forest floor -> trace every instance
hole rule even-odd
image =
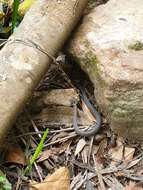
[[[39,190],[50,189],[50,183],[54,184],[53,190],[60,189],[59,187],[66,183],[66,179],[69,178],[70,182],[70,189],[73,190],[83,189],[90,190],[98,189],[103,190],[107,189],[112,190],[139,190],[143,189],[143,147],[139,144],[131,144],[116,136],[111,130],[109,125],[103,115],[102,118],[102,123],[100,131],[95,136],[85,137],[78,136],[73,127],[73,109],[70,102],[74,99],[79,99],[78,86],[84,86],[89,100],[96,108],[96,104],[94,96],[94,90],[92,84],[86,75],[69,56],[62,53],[56,58],[60,65],[53,65],[52,63],[50,68],[35,91],[32,98],[19,116],[13,128],[10,132],[2,149],[0,158],[1,162],[0,168],[6,176],[12,186],[12,190],[24,189],[35,189]],[[81,128],[91,125],[95,120],[83,103],[79,100],[78,113],[78,122]],[[46,128],[49,129],[43,148],[36,161],[26,176],[24,172],[30,158],[36,150]],[[45,180],[49,174],[51,174],[61,167],[65,167],[65,169],[59,178],[57,173],[57,179],[54,175],[53,181]],[[70,172],[70,178],[66,172],[67,168]],[[101,4],[101,1],[96,1],[97,5]],[[2,183],[0,178],[0,184]],[[2,188],[8,190],[8,188]]]
[[[3,158],[1,161],[1,168],[13,185],[13,189],[27,189],[32,183],[36,181],[37,189],[42,190],[50,184],[43,182],[47,175],[53,173],[58,168],[62,166],[69,168],[71,177],[70,180],[70,188],[75,190],[80,189],[123,189],[127,190],[134,189],[141,189],[143,178],[143,158],[142,147],[138,144],[129,144],[122,139],[113,134],[105,118],[102,115],[102,124],[101,129],[97,135],[89,137],[82,137],[76,134],[72,126],[73,110],[69,103],[73,98],[77,98],[78,95],[70,84],[69,79],[76,88],[76,84],[84,86],[87,90],[89,99],[95,106],[92,84],[86,75],[76,64],[72,62],[70,58],[63,59],[63,55],[58,57],[60,61],[61,66],[51,65],[51,67],[35,91],[31,101],[27,105],[17,120],[13,129],[8,136],[7,142],[3,152],[2,151]],[[23,171],[26,166],[29,159],[35,151],[46,128],[49,128],[49,132],[42,151],[29,174],[23,177]],[[81,127],[85,127],[85,125],[89,125],[93,122],[93,118],[89,117],[89,112],[84,107],[84,105],[80,105],[78,112],[80,113],[78,119]],[[67,72],[68,80],[63,71],[61,71],[61,67]],[[40,187],[39,184],[45,184]],[[60,182],[62,185],[63,181]]]

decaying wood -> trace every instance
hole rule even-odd
[[[61,0],[60,2],[56,0],[49,1],[45,0],[38,0],[29,11],[25,16],[22,22],[16,31],[11,37],[11,39],[0,52],[0,115],[0,140],[3,138],[16,119],[17,115],[21,110],[32,93],[36,85],[37,85],[41,78],[47,70],[49,65],[51,61],[50,57],[55,56],[62,46],[72,30],[79,19],[86,4],[87,4],[88,0],[80,0],[75,10],[75,4],[76,0]]]
[[[39,120],[43,122],[41,123],[45,123],[47,126],[50,125],[54,126],[53,125],[57,126],[61,125],[72,126],[73,120],[73,109],[72,107],[64,106],[60,106],[50,105],[43,109],[41,113],[38,114],[33,117],[34,120]],[[79,114],[78,120],[78,124],[86,128],[93,124],[92,120],[89,120],[85,113],[79,110],[78,111],[78,116]]]
[[[36,103],[36,106],[49,105],[53,105],[68,106],[72,106],[73,102],[76,101],[78,102],[79,101],[79,97],[75,90],[72,88],[68,89],[54,89],[49,91],[37,92],[35,93],[35,97],[36,101],[34,101],[34,106]]]
[[[79,97],[75,90],[71,88],[72,89],[56,89],[48,91],[35,93],[37,94],[36,95],[35,99],[33,99],[33,102],[31,106],[35,106],[31,109],[36,109],[37,111],[37,107],[41,110],[40,113],[36,114],[33,115],[33,119],[37,121],[39,120],[46,125],[51,126],[60,126],[58,125],[72,126],[73,120],[73,108],[71,107],[74,100],[75,101],[79,101]],[[94,118],[89,117],[87,110],[85,108],[82,110],[78,109],[78,124],[84,128],[85,127],[87,127],[93,124],[94,122]],[[42,106],[42,110],[41,108]]]

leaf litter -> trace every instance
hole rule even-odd
[[[127,190],[139,190],[143,189],[143,160],[142,147],[137,144],[132,146],[118,138],[111,132],[107,122],[103,116],[102,121],[102,127],[100,132],[96,136],[85,138],[81,137],[76,134],[72,125],[73,114],[73,110],[71,106],[74,100],[79,101],[79,97],[77,92],[69,83],[58,67],[52,64],[50,69],[43,79],[33,95],[32,99],[20,115],[15,124],[15,128],[10,133],[7,140],[7,144],[3,146],[3,151],[1,154],[1,169],[6,173],[6,177],[3,173],[0,176],[1,180],[0,185],[5,185],[9,187],[6,189],[11,189],[11,185],[9,181],[13,184],[13,189],[27,189],[50,190],[69,190],[88,189],[92,190],[97,189],[118,190],[122,189]],[[82,86],[86,86],[90,96],[90,100],[94,102],[92,85],[82,72],[73,64],[71,59],[66,59],[66,54],[61,54],[57,59],[72,80],[74,84],[78,83]],[[81,102],[78,109],[78,124],[82,130],[82,128],[88,127],[95,122],[95,119],[83,102]],[[43,144],[43,149],[34,163],[31,172],[26,177],[22,174],[28,162],[38,146],[46,128],[50,129],[48,135]],[[11,29],[9,25],[5,28],[5,15],[1,6],[0,19],[0,27],[1,29],[0,36],[6,38],[8,37]],[[105,0],[98,0],[97,4],[105,3]],[[1,80],[7,80],[5,75],[0,76]],[[7,12],[9,17],[11,17],[11,12]],[[96,3],[91,0],[92,4]]]
[[[28,189],[26,188],[42,190],[47,189],[53,190],[68,189],[74,190],[83,189],[105,189],[118,190],[122,189],[126,190],[135,189],[142,189],[143,175],[143,155],[140,145],[129,145],[119,138],[114,136],[107,123],[103,117],[102,127],[99,133],[93,137],[81,137],[76,134],[72,125],[72,120],[73,114],[71,106],[73,99],[79,100],[78,94],[75,91],[69,84],[58,67],[52,65],[50,70],[46,75],[41,83],[35,91],[32,100],[28,104],[15,123],[15,129],[9,134],[8,143],[8,151],[5,151],[5,156],[2,168],[5,172],[9,180],[13,185],[13,189]],[[49,130],[48,134],[44,142],[42,150],[34,164],[30,173],[25,176],[23,174],[23,170],[28,161],[35,151],[47,127]],[[96,120],[90,114],[89,110],[85,106],[84,104],[80,104],[78,111],[78,122],[81,128],[84,128],[92,124]],[[82,78],[82,83],[85,83],[90,94],[91,102],[92,100],[92,87],[88,79],[84,79],[80,70],[79,73],[73,74],[72,72],[73,84]],[[81,78],[77,80],[77,76]]]

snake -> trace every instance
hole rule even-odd
[[[94,124],[89,128],[91,129],[85,130],[81,130],[78,125],[77,120],[77,106],[78,102],[74,102],[73,105],[73,126],[76,133],[81,136],[85,137],[89,137],[97,134],[101,127],[101,116],[100,114],[89,100],[86,95],[85,91],[81,88],[80,89],[80,96],[82,100],[86,105],[90,111],[92,115],[96,118],[96,120],[95,124]]]

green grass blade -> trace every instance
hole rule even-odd
[[[47,128],[44,133],[42,138],[41,138],[40,142],[37,147],[34,154],[30,160],[29,163],[24,172],[24,175],[29,172],[30,172],[30,171],[32,168],[32,166],[37,159],[43,148],[44,142],[48,134],[48,128]]]
[[[48,128],[47,128],[43,135],[43,136],[39,144],[38,143],[38,147],[37,147],[35,152],[30,161],[31,166],[36,160],[41,152],[43,148],[44,142],[48,134]]]
[[[13,4],[13,8],[12,19],[12,34],[14,30],[15,29],[18,15],[18,9],[20,2],[20,0],[14,0]]]

